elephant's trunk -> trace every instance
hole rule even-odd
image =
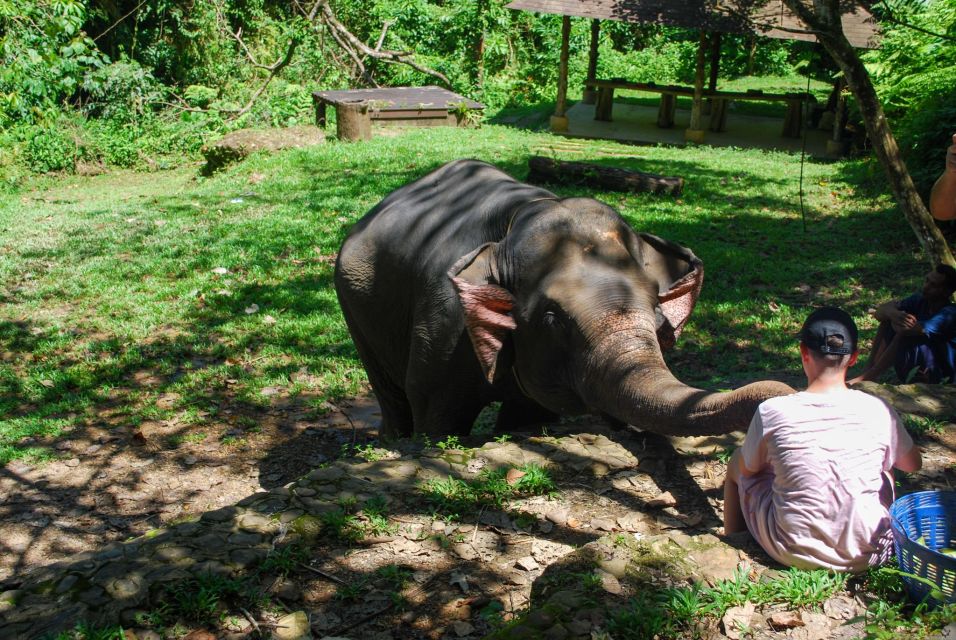
[[[583,396],[585,401],[616,418],[644,430],[669,435],[683,436],[723,434],[738,430],[746,430],[759,404],[769,398],[795,392],[789,385],[771,381],[756,382],[728,392],[710,392],[685,385],[673,376],[664,362],[653,326],[647,326],[647,314],[624,314],[615,317],[610,324],[624,327],[606,334],[593,351]]]

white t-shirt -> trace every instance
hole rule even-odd
[[[914,442],[902,426],[898,414],[881,400],[854,389],[829,393],[801,392],[764,401],[758,408],[748,430],[742,449],[744,466],[758,475],[740,477],[741,501],[748,529],[770,556],[784,564],[801,568],[824,567],[842,571],[862,571],[887,549],[889,522],[887,507],[880,501],[885,475],[912,447]]]

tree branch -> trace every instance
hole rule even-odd
[[[446,76],[440,72],[410,60],[408,56],[413,55],[408,52],[402,52],[373,49],[349,31],[347,27],[339,21],[326,0],[319,0],[322,21],[328,26],[333,33],[338,35],[337,41],[340,39],[348,42],[355,51],[361,53],[365,56],[388,62],[405,64],[421,72],[436,78],[449,87],[450,82]]]

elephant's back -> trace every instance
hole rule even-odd
[[[354,280],[364,281],[372,270],[377,278],[383,276],[378,271],[384,269],[401,273],[403,278],[429,279],[443,275],[460,257],[486,242],[499,240],[506,232],[510,213],[521,203],[549,192],[518,182],[496,167],[477,160],[459,160],[447,164],[419,179],[394,191],[366,214],[353,228],[340,251],[338,267],[354,275]]]

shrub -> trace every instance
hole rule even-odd
[[[92,115],[107,119],[130,122],[137,120],[150,109],[153,104],[162,99],[163,95],[162,88],[149,71],[145,69],[133,60],[121,60],[90,72],[85,77],[83,87],[89,96],[87,111]]]
[[[43,173],[62,170],[71,171],[75,168],[77,149],[73,138],[60,128],[54,127],[30,127],[27,131],[29,136],[24,147],[24,159],[30,170],[36,173]]]

